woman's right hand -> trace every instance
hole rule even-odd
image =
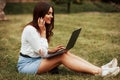
[[[45,37],[46,39],[46,32],[45,21],[44,22],[43,18],[38,18],[38,25],[40,29],[40,33],[41,37]]]
[[[60,45],[58,46],[53,49],[48,50],[48,53],[54,53],[61,49],[65,49],[66,48]]]

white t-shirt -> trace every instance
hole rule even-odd
[[[40,35],[40,34],[35,27],[31,26],[32,25],[27,25],[24,29],[22,35],[21,44],[21,48],[20,52],[25,55],[27,55],[31,57],[40,57],[41,56],[42,57],[43,55],[43,57],[47,56],[48,52],[48,43],[46,38],[42,38]],[[40,52],[42,52],[42,55],[41,54]]]

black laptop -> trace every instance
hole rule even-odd
[[[70,50],[73,46],[74,47],[76,41],[80,33],[81,29],[81,28],[73,31],[71,36],[65,49],[58,50],[57,52],[48,54],[46,57],[42,57],[44,58],[48,58],[58,55],[62,54],[66,51]]]

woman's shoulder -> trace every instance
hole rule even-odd
[[[27,25],[27,27],[26,25],[23,31],[23,32],[28,33],[36,33],[37,32],[36,28],[31,25]]]
[[[37,31],[36,28],[31,25],[27,25],[26,27],[25,25],[24,31]]]
[[[34,27],[31,25],[27,25],[27,27],[26,25],[24,29],[31,30],[36,30],[35,27]]]

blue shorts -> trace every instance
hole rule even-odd
[[[40,65],[40,64],[42,60],[42,58],[28,58],[20,56],[19,57],[19,58],[17,66],[19,73],[32,74],[36,74]]]

